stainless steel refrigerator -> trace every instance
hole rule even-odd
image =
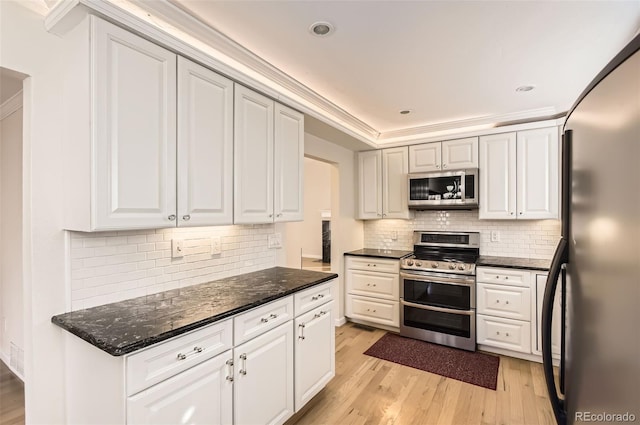
[[[557,422],[562,425],[584,422],[601,423],[631,422],[640,423],[640,34],[615,57],[586,89],[571,110],[564,127],[563,138],[562,238],[553,259],[545,290],[542,322],[544,370],[550,398]],[[562,327],[560,371],[554,380],[551,352],[551,324],[556,285],[561,285]]]

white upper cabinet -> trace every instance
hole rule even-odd
[[[304,220],[303,211],[304,145],[304,115],[283,105],[275,103],[275,130],[274,197],[275,221],[300,221]]]
[[[383,208],[382,210],[383,218],[398,218],[405,219],[409,218],[408,199],[408,182],[407,178],[408,168],[408,151],[407,147],[397,147],[399,148],[382,149],[382,192]]]
[[[471,138],[452,140],[442,142],[442,169],[447,170],[474,168],[478,167],[478,137],[473,137]]]
[[[304,115],[240,85],[235,84],[234,142],[234,224],[253,223],[266,223],[303,220]]]
[[[402,218],[406,219],[410,217],[407,192],[408,188],[407,174],[408,170],[408,147],[403,147],[394,148],[372,151],[358,152],[358,178],[359,182],[358,219]]]
[[[409,146],[409,172],[413,173],[420,172],[424,172],[439,171],[441,168],[442,142],[434,142],[430,143]]]
[[[459,139],[440,142],[434,142],[409,146],[409,172],[411,173],[474,168],[478,168],[478,137]]]
[[[376,149],[375,151],[358,152],[358,173],[359,187],[358,218],[363,219],[375,219],[382,218],[382,151]]]
[[[234,223],[266,223],[273,222],[274,130],[274,101],[240,85],[235,84],[234,144]]]
[[[518,218],[527,219],[559,219],[559,190],[560,186],[559,167],[559,142],[558,131],[556,127],[541,129],[517,132],[517,210]]]
[[[206,68],[180,57],[178,61],[178,170],[177,174],[178,190],[178,226],[198,226],[232,224],[233,216],[233,82]]]
[[[479,156],[479,219],[502,219],[515,218],[516,204],[516,133],[505,133],[480,137]]]
[[[559,154],[558,131],[556,127],[546,128],[486,136],[480,137],[480,196],[479,219],[559,219]]]

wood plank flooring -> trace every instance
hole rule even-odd
[[[495,391],[361,354],[386,332],[379,330],[365,330],[349,322],[348,324],[336,329],[336,377],[304,409],[289,420],[286,425],[327,424],[352,424],[419,425],[476,424],[481,425],[556,424],[547,395],[542,364],[501,356],[498,378],[498,387]]]
[[[0,361],[0,425],[21,425],[25,423],[24,402],[24,386],[21,380],[14,375],[2,361]]]

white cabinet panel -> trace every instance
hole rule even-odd
[[[408,199],[408,183],[407,179],[408,167],[408,147],[382,149],[382,190],[383,208],[382,210],[383,218],[409,218]]]
[[[178,63],[178,226],[196,226],[232,224],[233,220],[232,194],[233,190],[233,82],[199,65],[180,57]]]
[[[346,286],[347,292],[352,294],[397,300],[399,299],[399,274],[383,273],[355,270],[347,270],[346,277]]]
[[[303,211],[304,143],[304,115],[290,108],[276,103],[275,108],[275,146],[274,153],[275,157],[274,170],[275,174],[274,179],[275,186],[274,191],[274,217],[276,222],[289,221],[300,221],[304,220]]]
[[[234,350],[234,423],[238,425],[273,424],[282,424],[294,413],[294,362],[293,323],[290,321],[233,349]]]
[[[481,315],[477,314],[477,343],[524,353],[531,353],[531,329],[530,322]]]
[[[534,353],[538,354],[542,354],[542,307],[547,278],[547,274],[538,274],[536,277],[536,329],[537,327],[536,339],[534,342]],[[558,284],[554,301],[552,324],[552,333],[551,337],[552,347],[551,351],[554,358],[560,358],[561,348],[561,316],[562,312],[561,301],[561,288]]]
[[[516,133],[500,134],[480,137],[479,156],[479,219],[515,219],[516,206]]]
[[[394,301],[358,296],[347,294],[346,305],[346,315],[349,317],[394,327],[399,327],[399,301]]]
[[[337,284],[335,279],[330,281],[296,293],[294,295],[294,307],[295,315],[298,316],[336,298],[336,293],[335,293]]]
[[[328,303],[297,318],[294,323],[297,334],[295,342],[295,407],[297,411],[302,407],[328,383],[335,375],[335,328],[332,314],[333,302]]]
[[[558,131],[556,127],[517,132],[517,213],[519,219],[559,219],[559,152]]]
[[[531,279],[531,272],[527,270],[516,269],[512,268],[484,267],[477,267],[476,272],[476,281],[478,282],[494,284],[507,285],[521,286],[529,288]]]
[[[95,78],[93,87],[92,102],[94,106],[93,161],[95,168],[95,178],[93,192],[95,204],[92,230],[165,227],[175,220],[176,202],[176,55],[142,38],[100,19],[93,19],[93,53]]]
[[[521,320],[530,321],[531,317],[531,296],[529,288],[504,285],[496,285],[481,283],[477,283],[477,310],[478,314],[492,315]]]
[[[348,255],[345,260],[347,269],[355,269],[374,272],[394,273],[398,275],[400,268],[398,260],[378,258],[374,257],[352,256]]]
[[[224,353],[145,390],[127,400],[127,424],[162,425],[160,424],[172,425],[185,423],[194,424],[232,424],[232,406],[233,386],[231,381],[227,379],[230,369],[226,362],[231,360],[231,350]]]
[[[471,138],[452,140],[442,142],[442,169],[449,170],[471,168],[478,168],[478,137]]]
[[[235,84],[234,123],[234,223],[238,224],[247,223],[269,223],[273,221],[274,131],[274,102],[270,99],[240,85]]]
[[[234,346],[268,331],[280,325],[285,322],[293,319],[294,315],[294,302],[293,297],[285,297],[237,315],[233,318],[234,330]]]
[[[382,152],[379,150],[358,153],[359,198],[358,206],[359,204],[358,219],[375,219],[382,218]]]
[[[442,142],[429,143],[409,146],[409,173],[439,171],[441,169],[442,157]]]

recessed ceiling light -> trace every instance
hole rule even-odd
[[[314,23],[309,27],[309,31],[316,36],[323,37],[327,36],[333,32],[334,28],[332,24],[328,22],[324,21],[319,21]]]
[[[516,88],[516,92],[525,92],[532,91],[536,87],[532,85],[524,85]]]
[[[412,111],[408,109],[406,110],[401,110],[399,113],[403,115],[406,115],[411,113]]]

